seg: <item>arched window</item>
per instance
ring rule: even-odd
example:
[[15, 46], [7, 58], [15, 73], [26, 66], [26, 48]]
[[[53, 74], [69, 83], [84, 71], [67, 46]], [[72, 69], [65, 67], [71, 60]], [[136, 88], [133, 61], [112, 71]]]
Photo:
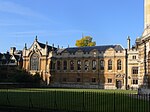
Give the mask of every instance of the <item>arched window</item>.
[[70, 62], [70, 70], [74, 70], [74, 61], [72, 59]]
[[118, 61], [117, 59], [117, 70], [121, 70], [121, 66], [122, 66], [120, 58]]
[[66, 59], [63, 63], [63, 66], [64, 70], [67, 70], [67, 63]]
[[77, 62], [77, 70], [81, 70], [81, 61], [79, 59]]
[[35, 53], [31, 56], [30, 63], [30, 69], [33, 70], [39, 70], [39, 55], [36, 53]]
[[104, 60], [100, 60], [100, 70], [104, 70]]
[[108, 70], [112, 70], [112, 60], [108, 60]]
[[87, 70], [89, 70], [89, 62], [90, 61], [86, 60], [84, 65], [84, 69]]
[[60, 70], [60, 65], [61, 65], [59, 60], [58, 62], [57, 60], [57, 70]]
[[93, 60], [92, 63], [92, 70], [96, 70], [96, 66], [97, 64], [96, 60]]

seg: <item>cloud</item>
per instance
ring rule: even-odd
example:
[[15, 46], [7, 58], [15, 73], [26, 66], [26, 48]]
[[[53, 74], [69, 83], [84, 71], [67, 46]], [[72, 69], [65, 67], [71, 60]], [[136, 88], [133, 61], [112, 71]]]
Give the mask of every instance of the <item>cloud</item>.
[[27, 17], [32, 17], [44, 20], [50, 20], [48, 18], [41, 14], [33, 10], [28, 7], [23, 6], [19, 4], [12, 2], [8, 1], [10, 2], [6, 1], [0, 1], [0, 12], [5, 12], [19, 15]]
[[84, 31], [72, 29], [67, 29], [69, 30], [56, 30], [58, 31], [52, 30], [41, 30], [27, 31], [13, 32], [12, 35], [17, 36], [24, 36], [31, 35], [29, 36], [33, 35], [31, 36], [42, 35], [40, 36], [44, 35], [47, 36], [51, 35], [52, 36], [58, 35], [69, 34], [76, 34], [74, 33], [78, 34], [87, 33], [87, 31]]

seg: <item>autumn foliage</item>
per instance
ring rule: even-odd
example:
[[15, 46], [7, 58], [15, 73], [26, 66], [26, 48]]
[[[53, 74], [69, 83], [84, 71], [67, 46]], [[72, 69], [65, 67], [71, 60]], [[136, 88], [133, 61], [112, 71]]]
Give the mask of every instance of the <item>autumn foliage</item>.
[[91, 46], [95, 46], [96, 44], [95, 40], [93, 43], [92, 41], [92, 37], [88, 36], [85, 36], [83, 37], [79, 40], [77, 40], [75, 45], [78, 47]]

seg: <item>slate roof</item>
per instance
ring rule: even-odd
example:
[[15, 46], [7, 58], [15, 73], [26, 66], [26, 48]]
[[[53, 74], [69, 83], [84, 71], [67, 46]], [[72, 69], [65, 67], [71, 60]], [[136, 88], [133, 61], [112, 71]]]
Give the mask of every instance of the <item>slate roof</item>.
[[119, 51], [123, 50], [122, 46], [118, 45], [104, 45], [102, 46], [98, 46], [84, 47], [73, 47], [64, 49], [62, 52], [65, 52], [66, 51], [70, 53], [74, 53], [79, 50], [80, 50], [84, 52], [89, 52], [95, 49], [96, 49], [100, 52], [102, 52], [103, 50], [103, 52], [110, 48], [113, 48], [115, 51]]
[[14, 56], [17, 61], [21, 58], [20, 57], [19, 55], [14, 55]]
[[4, 54], [6, 53], [2, 54], [4, 55], [7, 61], [9, 61], [11, 56], [9, 53]]
[[[46, 45], [46, 44], [45, 44], [38, 42], [39, 46], [44, 49]], [[51, 52], [52, 48], [55, 50], [54, 51], [58, 48], [54, 48], [56, 47], [53, 48], [54, 47], [47, 45], [48, 49], [49, 52], [50, 50]]]

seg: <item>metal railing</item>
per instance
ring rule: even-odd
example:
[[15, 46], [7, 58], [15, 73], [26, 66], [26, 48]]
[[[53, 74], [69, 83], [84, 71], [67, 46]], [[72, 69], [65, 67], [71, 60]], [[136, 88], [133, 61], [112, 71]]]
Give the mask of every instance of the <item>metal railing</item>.
[[58, 110], [56, 111], [85, 112], [150, 112], [150, 95], [141, 95], [130, 93], [131, 94], [127, 93], [104, 92], [80, 91], [59, 90], [39, 89], [0, 89], [0, 108], [3, 108], [7, 107], [11, 108], [29, 110], [45, 111]]

